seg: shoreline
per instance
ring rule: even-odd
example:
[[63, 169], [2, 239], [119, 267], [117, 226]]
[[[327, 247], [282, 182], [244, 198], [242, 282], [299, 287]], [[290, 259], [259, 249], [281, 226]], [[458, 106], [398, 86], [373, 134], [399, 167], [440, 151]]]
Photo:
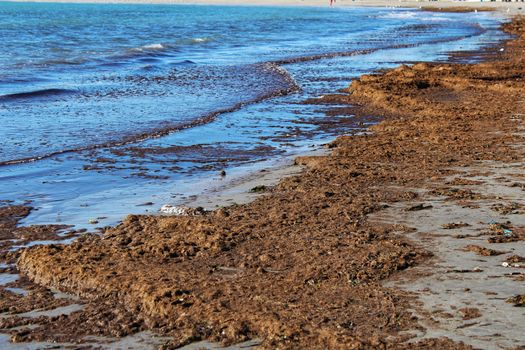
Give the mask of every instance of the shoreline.
[[[157, 212], [160, 207], [165, 204], [175, 204], [186, 197], [193, 196], [199, 192], [186, 192], [189, 186], [185, 188], [185, 184], [182, 185], [183, 190], [176, 192], [182, 192], [181, 197], [174, 200], [165, 196], [159, 196], [158, 201], [155, 194], [149, 197], [145, 196], [144, 197], [136, 196], [135, 198], [142, 198], [145, 200], [140, 200], [135, 203], [132, 203], [133, 197], [129, 196], [131, 205], [120, 211], [121, 216], [116, 215], [112, 210], [111, 205], [92, 209], [97, 214], [93, 215], [89, 215], [89, 210], [85, 209], [77, 210], [79, 214], [71, 215], [71, 209], [67, 208], [67, 205], [58, 205], [54, 207], [49, 205], [43, 210], [35, 210], [27, 219], [22, 222], [24, 224], [50, 224], [55, 222], [52, 214], [62, 212], [65, 214], [60, 216], [56, 215], [56, 221], [75, 224], [77, 228], [86, 228], [90, 230], [97, 227], [93, 225], [106, 226], [113, 225], [119, 223], [124, 215], [131, 214], [141, 214], [140, 209], [134, 210], [133, 205], [142, 208], [148, 208], [142, 213], [148, 214]], [[106, 154], [102, 154], [101, 161], [96, 160], [86, 165], [92, 174], [100, 167], [110, 169], [113, 167], [113, 163], [104, 163]], [[91, 207], [94, 201], [82, 203], [73, 201], [70, 207], [75, 211], [75, 207], [84, 208]], [[143, 171], [136, 176], [146, 178], [151, 175], [153, 179], [157, 174], [154, 172]], [[300, 56], [298, 60], [322, 59], [325, 55], [311, 56]], [[346, 56], [347, 52], [336, 53], [328, 53], [325, 57], [338, 56]], [[294, 59], [285, 59], [278, 62], [283, 64], [296, 61]], [[355, 55], [359, 56], [360, 51], [348, 51], [348, 56]], [[127, 199], [120, 202], [116, 201], [115, 207], [119, 206], [124, 207], [125, 203]], [[170, 177], [168, 172], [159, 173], [160, 177]], [[163, 194], [163, 188], [156, 188], [153, 192], [158, 191]], [[493, 14], [480, 14], [480, 17], [491, 16]], [[128, 192], [134, 192], [131, 186]], [[97, 221], [97, 224], [92, 224], [91, 221]], [[81, 194], [90, 196], [92, 193]], [[405, 45], [401, 45], [397, 48], [403, 48]], [[480, 33], [473, 33], [474, 37]], [[73, 218], [73, 220], [68, 221], [68, 218]], [[219, 169], [216, 176], [219, 177]], [[67, 176], [64, 180], [70, 180]], [[150, 205], [142, 205], [147, 202]], [[498, 22], [502, 19], [498, 17]], [[409, 44], [407, 48], [413, 46]], [[143, 160], [138, 157], [138, 161]], [[38, 201], [34, 204], [38, 206]], [[35, 221], [30, 219], [35, 217]], [[87, 181], [90, 179], [81, 179]], [[226, 181], [217, 181], [221, 183]], [[100, 204], [105, 201], [99, 201]], [[396, 44], [391, 47], [395, 48]], [[31, 191], [32, 187], [27, 190]], [[155, 149], [150, 150], [155, 152]], [[13, 199], [14, 197], [8, 198]]]
[[247, 204], [254, 200], [259, 196], [264, 195], [266, 189], [276, 185], [278, 182], [287, 177], [298, 175], [305, 169], [299, 165], [295, 164], [295, 158], [303, 156], [317, 156], [329, 154], [325, 148], [320, 148], [315, 150], [307, 152], [303, 152], [286, 158], [273, 165], [249, 172], [231, 180], [225, 184], [207, 190], [196, 196], [178, 203], [178, 205], [194, 208], [200, 207], [210, 211], [222, 207], [233, 205]]
[[[31, 249], [31, 253], [25, 253], [21, 260], [25, 270], [33, 278], [37, 281], [43, 283], [47, 285], [51, 284], [64, 289], [75, 291], [75, 292], [86, 296], [91, 294], [90, 288], [94, 289], [93, 293], [100, 293], [97, 291], [99, 287], [95, 285], [101, 282], [96, 279], [96, 277], [92, 277], [89, 283], [94, 283], [96, 284], [87, 288], [87, 289], [80, 284], [75, 285], [75, 282], [71, 282], [74, 284], [64, 284], [58, 283], [52, 278], [44, 271], [41, 271], [39, 267], [35, 265], [32, 260], [31, 254], [35, 254], [36, 260], [41, 259], [44, 261], [49, 258], [46, 251], [53, 250], [56, 248], [37, 248], [32, 250]], [[307, 167], [306, 172], [311, 174], [309, 175], [293, 176], [282, 181], [277, 187], [275, 191], [273, 190], [271, 191], [270, 196], [281, 196], [281, 200], [289, 195], [289, 191], [293, 191], [298, 189], [302, 190], [299, 192], [302, 196], [302, 191], [306, 190], [299, 187], [302, 186], [294, 183], [298, 178], [303, 178], [306, 176], [312, 176], [312, 172], [320, 171], [325, 171], [328, 169], [322, 164], [327, 158], [334, 157], [331, 155], [320, 157], [308, 156], [299, 157], [296, 162], [297, 163]], [[260, 274], [259, 268], [266, 270], [261, 273], [273, 273], [273, 271], [281, 271], [282, 266], [277, 263], [275, 257], [271, 257], [271, 256], [260, 261], [264, 264], [255, 264], [260, 266], [256, 266], [254, 271], [254, 267], [249, 265], [244, 267], [233, 264], [233, 266], [228, 265], [223, 268], [219, 274], [223, 274], [222, 278], [232, 278], [232, 276], [235, 278], [247, 278], [238, 271], [245, 269], [251, 272], [256, 274]], [[206, 221], [206, 219], [202, 220], [199, 218], [181, 218], [173, 220], [173, 222], [167, 222], [173, 219], [166, 219], [165, 224], [160, 218], [158, 222], [151, 222], [147, 220], [145, 222], [141, 222], [141, 225], [146, 224], [151, 225], [166, 224], [172, 229], [173, 229], [170, 225], [174, 223], [185, 222], [187, 223], [196, 221], [198, 225], [203, 225], [207, 228], [204, 229], [212, 229]], [[399, 251], [395, 251], [400, 247], [394, 248], [388, 246], [382, 248], [393, 249], [393, 251], [387, 250], [390, 253], [399, 258], [407, 259], [409, 260], [408, 264], [409, 266], [415, 261], [411, 259], [419, 260], [425, 255], [421, 251], [415, 250], [411, 250], [415, 256], [409, 257], [411, 255], [406, 256], [402, 254], [400, 256], [398, 255]], [[232, 334], [226, 333], [225, 336], [228, 342], [235, 338], [235, 341], [242, 340], [242, 336], [243, 328], [234, 324]], [[349, 152], [349, 150], [344, 148], [349, 146], [345, 143], [349, 140], [343, 137], [333, 142], [334, 145], [336, 145], [335, 152], [343, 152], [343, 154], [339, 154], [338, 157], [345, 156], [344, 152]], [[101, 242], [95, 242], [88, 240], [78, 246], [76, 246], [75, 249], [81, 248], [82, 244], [86, 244], [86, 246], [98, 249], [104, 246], [97, 245]], [[361, 223], [359, 219], [355, 222], [352, 214], [347, 213], [343, 215], [347, 215], [352, 216], [351, 225], [356, 225], [362, 230], [366, 230], [369, 228]], [[126, 231], [117, 229], [112, 232], [108, 238], [109, 241], [115, 240], [116, 235], [126, 235]], [[328, 200], [325, 198], [331, 198], [335, 195], [337, 195], [337, 192], [333, 192], [333, 190], [328, 191], [330, 192], [325, 192], [325, 197], [321, 196], [322, 197], [316, 199], [326, 202]], [[370, 277], [368, 276], [356, 276], [355, 280], [360, 281], [364, 283], [375, 283], [376, 280], [372, 278], [372, 282], [367, 282]], [[184, 257], [179, 263], [185, 264], [186, 267], [194, 257], [199, 256], [197, 251], [197, 255], [188, 255], [186, 260]], [[396, 314], [396, 320], [407, 326], [407, 321], [404, 317], [407, 315]], [[61, 249], [57, 252], [54, 252], [53, 256], [55, 253], [67, 259], [74, 258], [72, 257], [68, 257]], [[128, 225], [128, 229], [134, 229], [134, 223], [131, 219], [125, 224]], [[363, 77], [358, 81], [366, 86], [368, 77]], [[388, 293], [379, 288], [375, 288], [373, 292], [379, 294], [384, 293]], [[137, 302], [133, 295], [129, 295], [127, 300], [133, 303]], [[377, 208], [370, 209], [376, 214], [373, 215], [381, 214], [381, 209]], [[405, 300], [402, 296], [398, 295], [390, 295], [389, 297], [394, 298], [392, 299], [400, 298], [400, 300]], [[213, 241], [210, 249], [215, 253], [212, 254], [220, 254], [220, 250], [214, 250]], [[379, 127], [373, 128], [379, 130], [383, 130], [384, 125], [389, 123], [385, 123], [381, 122]], [[385, 259], [384, 261], [387, 263], [391, 263], [388, 259], [388, 257], [384, 257], [380, 255], [380, 256], [375, 258]], [[328, 96], [326, 100], [342, 98], [335, 95], [333, 96]], [[214, 334], [213, 336], [209, 336], [213, 339], [225, 340]], [[145, 235], [150, 235], [157, 238], [153, 232], [146, 232]], [[249, 205], [242, 208], [241, 213], [243, 215], [247, 215], [242, 211], [251, 206]], [[70, 274], [75, 275], [77, 273], [74, 269], [69, 271]], [[220, 210], [215, 214], [220, 215], [224, 214], [224, 211]], [[269, 199], [258, 199], [258, 203], [263, 201], [263, 203]], [[387, 235], [388, 239], [396, 240], [398, 238], [392, 238], [388, 233]], [[437, 343], [443, 345], [448, 344], [452, 349], [452, 344], [448, 343]], [[397, 194], [389, 199], [398, 198], [399, 194]], [[395, 267], [403, 270], [402, 264]], [[414, 202], [414, 198], [408, 200], [409, 203]], [[322, 280], [318, 282], [314, 279], [314, 283], [318, 283], [322, 284]], [[392, 113], [392, 111], [386, 112], [383, 109], [384, 114]], [[233, 214], [228, 213], [228, 215], [222, 218], [224, 219]], [[380, 270], [379, 273], [381, 277], [385, 277]], [[362, 175], [353, 176], [353, 174], [351, 178], [356, 177], [358, 178]], [[62, 272], [56, 271], [58, 277]], [[252, 322], [256, 322], [256, 320], [249, 320], [250, 324]], [[338, 345], [342, 344], [337, 342], [337, 341], [333, 344]], [[368, 272], [368, 268], [363, 268], [363, 270]], [[140, 217], [137, 219], [140, 221], [144, 218]], [[270, 237], [268, 236], [261, 236], [267, 239]], [[244, 281], [249, 283], [251, 281], [249, 279]], [[357, 293], [357, 298], [361, 297], [359, 293]], [[260, 226], [258, 229], [255, 223], [256, 230], [260, 230]], [[399, 74], [404, 74], [402, 69]], [[391, 118], [386, 122], [392, 122]], [[190, 239], [191, 237], [192, 233], [190, 228]], [[114, 250], [109, 254], [115, 254]], [[155, 294], [151, 295], [156, 297], [159, 295]], [[154, 308], [151, 312], [157, 312]], [[413, 181], [408, 178], [407, 182]], [[326, 193], [333, 193], [330, 195], [326, 195]], [[63, 265], [67, 270], [68, 266]], [[390, 275], [390, 272], [387, 272], [386, 275]], [[104, 250], [98, 250], [98, 252], [102, 252]], [[237, 274], [241, 274], [241, 277], [237, 276]], [[211, 236], [215, 235], [212, 231]], [[369, 243], [373, 245], [374, 243], [370, 242], [366, 242]], [[198, 242], [197, 246], [202, 243]], [[184, 240], [187, 238], [179, 238]], [[242, 240], [239, 244], [243, 244]], [[372, 261], [367, 261], [365, 262], [369, 263]], [[376, 273], [379, 271], [371, 271]], [[201, 335], [199, 337], [207, 337]], [[356, 340], [352, 339], [351, 341], [353, 342]], [[407, 203], [402, 201], [403, 204]], [[353, 163], [352, 166], [356, 166]], [[263, 220], [261, 217], [259, 220]], [[102, 256], [102, 262], [104, 259]], [[107, 271], [111, 271], [111, 267], [110, 269]], [[111, 286], [109, 290], [111, 292]], [[191, 296], [187, 297], [191, 299]], [[268, 347], [268, 344], [264, 345]], [[365, 213], [365, 218], [367, 215]], [[314, 237], [317, 239], [319, 237]], [[192, 307], [191, 305], [188, 307]], [[426, 68], [422, 69], [425, 70]]]

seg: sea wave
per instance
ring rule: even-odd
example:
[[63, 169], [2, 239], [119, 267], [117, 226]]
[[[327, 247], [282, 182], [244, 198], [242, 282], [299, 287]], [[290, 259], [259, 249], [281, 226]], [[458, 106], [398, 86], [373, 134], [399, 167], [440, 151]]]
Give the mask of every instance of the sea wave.
[[376, 18], [383, 19], [411, 19], [416, 17], [416, 13], [411, 11], [397, 11], [393, 12], [390, 12], [386, 14], [377, 16]]
[[88, 60], [84, 59], [79, 59], [81, 58], [77, 59], [54, 59], [42, 61], [40, 64], [41, 66], [56, 65], [79, 65], [83, 64]]
[[[302, 56], [292, 57], [273, 61], [271, 62], [280, 65], [293, 64], [303, 62], [340, 57], [347, 57], [361, 55], [365, 55], [384, 50], [400, 49], [416, 47], [424, 45], [433, 44], [445, 43], [457, 41], [468, 38], [478, 36], [486, 32], [487, 29], [476, 23], [470, 25], [471, 32], [466, 34], [457, 36], [431, 39], [420, 42], [401, 44], [392, 44], [368, 49], [356, 50], [352, 51], [330, 52], [319, 54]], [[428, 28], [432, 28], [433, 26], [429, 24]]]
[[214, 41], [215, 41], [215, 39], [211, 37], [195, 37], [193, 38], [183, 38], [176, 41], [176, 44], [182, 46], [188, 46], [204, 44]]
[[44, 89], [29, 91], [0, 95], [0, 101], [19, 100], [25, 99], [40, 98], [44, 98], [77, 93], [78, 92], [74, 90], [55, 88], [50, 88], [48, 89]]
[[141, 52], [146, 51], [163, 50], [167, 48], [167, 46], [160, 43], [152, 43], [154, 44], [149, 44], [134, 48], [130, 49], [130, 51], [136, 51]]
[[197, 63], [191, 60], [186, 60], [188, 59], [172, 63], [174, 65], [178, 66], [178, 65], [182, 66], [189, 65], [196, 65]]
[[210, 38], [205, 37], [201, 38], [197, 37], [199, 38], [193, 38], [191, 41], [194, 43], [203, 43], [208, 42], [213, 40]]
[[271, 62], [267, 62], [253, 65], [264, 73], [274, 75], [274, 79], [279, 78], [280, 82], [279, 87], [272, 93], [267, 97], [274, 97], [279, 95], [283, 95], [299, 91], [300, 87], [299, 85], [293, 77], [286, 69], [279, 65], [275, 63]]
[[441, 16], [441, 15], [436, 14], [431, 16], [421, 17], [420, 20], [422, 22], [429, 22], [427, 21], [436, 22], [448, 22], [452, 21], [452, 19]]
[[375, 18], [382, 19], [413, 19], [425, 23], [429, 21], [435, 22], [439, 22], [452, 21], [452, 19], [443, 16], [439, 14], [431, 14], [427, 16], [420, 16], [420, 14], [417, 14], [411, 10], [407, 11], [396, 11], [390, 12], [386, 14], [376, 16]]
[[[160, 126], [147, 131], [140, 132], [105, 142], [76, 147], [67, 148], [43, 154], [23, 158], [0, 160], [0, 166], [12, 165], [37, 161], [59, 155], [68, 153], [127, 145], [139, 142], [148, 139], [157, 138], [186, 129], [210, 123], [221, 115], [239, 110], [245, 106], [258, 103], [264, 100], [293, 93], [299, 91], [300, 87], [287, 70], [272, 62], [226, 67], [220, 67], [222, 74], [229, 76], [236, 74], [242, 77], [252, 74], [259, 84], [266, 87], [257, 95], [244, 99], [225, 107], [214, 110], [196, 117], [192, 120]], [[128, 82], [137, 82], [141, 85], [151, 83], [159, 84], [166, 80], [169, 84], [182, 78], [177, 75], [158, 76], [152, 77], [136, 75], [122, 78]], [[27, 96], [36, 95], [44, 96], [48, 94], [69, 92], [71, 90], [50, 89], [3, 96], [6, 98], [22, 98]], [[214, 77], [219, 77], [220, 73], [211, 71], [207, 76], [215, 81]], [[109, 80], [115, 77], [108, 77]]]
[[[205, 71], [199, 71], [205, 68], [195, 65], [196, 71], [185, 72], [187, 70], [175, 71], [171, 74], [162, 76], [138, 76], [120, 77], [124, 82], [135, 82], [141, 85], [153, 83], [157, 86], [163, 82], [170, 84], [185, 78], [198, 81], [218, 81], [222, 75], [233, 76], [245, 76], [251, 70], [257, 70], [261, 72], [257, 77], [257, 84], [268, 86], [259, 95], [208, 113], [187, 122], [176, 124], [172, 124], [132, 135], [126, 136], [120, 139], [101, 143], [88, 145], [76, 148], [65, 149], [38, 156], [25, 158], [0, 161], [0, 166], [35, 161], [61, 154], [86, 150], [118, 146], [135, 143], [144, 140], [164, 136], [171, 133], [209, 123], [213, 121], [220, 115], [238, 110], [247, 105], [257, 103], [270, 98], [290, 94], [300, 90], [299, 86], [283, 65], [329, 58], [362, 55], [382, 50], [416, 47], [421, 45], [454, 41], [480, 34], [486, 30], [478, 25], [472, 27], [472, 31], [468, 34], [450, 38], [435, 38], [422, 42], [402, 44], [393, 44], [371, 49], [326, 53], [315, 55], [294, 57], [268, 62], [244, 66], [221, 67], [217, 72], [209, 72], [207, 66]], [[43, 96], [70, 92], [70, 90], [54, 89], [48, 89], [29, 92], [0, 96], [0, 99], [25, 98], [32, 96]], [[114, 80], [116, 78], [111, 76], [106, 79]], [[186, 72], [186, 76], [180, 75]]]

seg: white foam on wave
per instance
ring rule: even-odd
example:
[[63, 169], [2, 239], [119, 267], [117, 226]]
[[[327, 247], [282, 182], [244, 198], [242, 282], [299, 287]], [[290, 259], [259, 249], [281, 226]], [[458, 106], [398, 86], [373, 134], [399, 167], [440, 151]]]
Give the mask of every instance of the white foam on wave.
[[421, 17], [420, 20], [423, 21], [429, 21], [438, 22], [451, 21], [451, 19], [449, 18], [443, 17], [439, 15], [432, 15], [434, 16], [429, 16]]
[[153, 44], [145, 45], [141, 48], [148, 49], [161, 49], [165, 48], [162, 44], [158, 43], [157, 44]]
[[408, 19], [415, 18], [416, 14], [415, 12], [411, 12], [405, 11], [399, 12], [395, 11], [397, 12], [392, 12], [382, 15], [381, 15], [376, 18], [385, 19]]
[[424, 22], [437, 22], [450, 21], [451, 19], [443, 16], [439, 14], [435, 14], [423, 16], [419, 13], [406, 11], [399, 12], [395, 11], [397, 12], [392, 12], [382, 15], [375, 17], [381, 19], [413, 19], [418, 20]]
[[202, 43], [207, 42], [211, 40], [210, 38], [205, 38], [207, 37], [201, 38], [200, 37], [192, 39], [192, 42], [197, 43]]
[[131, 49], [132, 51], [136, 51], [155, 50], [160, 50], [165, 49], [165, 46], [160, 43], [153, 43], [155, 44], [151, 44], [140, 46], [141, 47]]

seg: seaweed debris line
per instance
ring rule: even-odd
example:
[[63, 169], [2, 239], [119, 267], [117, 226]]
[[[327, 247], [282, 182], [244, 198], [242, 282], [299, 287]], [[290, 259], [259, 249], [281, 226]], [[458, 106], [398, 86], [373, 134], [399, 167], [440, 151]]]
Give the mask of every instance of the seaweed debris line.
[[[162, 348], [175, 348], [201, 340], [215, 341], [227, 345], [259, 338], [261, 349], [470, 349], [474, 335], [459, 337], [453, 331], [429, 332], [427, 337], [414, 338], [413, 331], [428, 329], [427, 314], [413, 311], [420, 303], [421, 292], [392, 286], [391, 279], [410, 274], [406, 270], [442, 253], [438, 246], [426, 246], [414, 240], [416, 227], [411, 227], [407, 215], [430, 215], [435, 209], [405, 211], [430, 199], [425, 193], [473, 207], [491, 198], [473, 179], [450, 178], [476, 167], [481, 175], [485, 164], [523, 164], [523, 98], [525, 90], [525, 63], [522, 58], [525, 45], [525, 18], [516, 18], [502, 28], [516, 37], [506, 43], [504, 51], [494, 50], [491, 61], [478, 64], [417, 64], [363, 77], [353, 82], [347, 92], [328, 96], [304, 103], [326, 103], [349, 104], [348, 110], [358, 115], [384, 115], [385, 120], [371, 128], [371, 133], [358, 137], [340, 137], [330, 144], [331, 155], [298, 157], [295, 163], [307, 166], [303, 174], [286, 178], [252, 203], [228, 207], [194, 216], [130, 216], [119, 226], [105, 229], [102, 235], [85, 236], [70, 245], [49, 245], [25, 249], [18, 258], [17, 266], [25, 277], [38, 284], [80, 296], [86, 306], [79, 311], [53, 318], [40, 317], [29, 330], [25, 318], [13, 316], [0, 319], [0, 328], [7, 330], [15, 341], [81, 341], [90, 335], [119, 337], [149, 329], [171, 338]], [[513, 216], [492, 231], [493, 240], [519, 245], [524, 238], [520, 204], [498, 203], [494, 197], [495, 214]], [[458, 309], [466, 319], [474, 319], [485, 312], [483, 304]], [[481, 273], [482, 268], [457, 265], [439, 273], [452, 274]], [[514, 184], [508, 191], [524, 191], [522, 170], [507, 178]], [[493, 303], [521, 306], [519, 295], [502, 295]], [[494, 348], [500, 348], [497, 335], [485, 340]], [[452, 226], [457, 233], [470, 232], [471, 227]], [[513, 237], [506, 236], [504, 230], [512, 231]]]

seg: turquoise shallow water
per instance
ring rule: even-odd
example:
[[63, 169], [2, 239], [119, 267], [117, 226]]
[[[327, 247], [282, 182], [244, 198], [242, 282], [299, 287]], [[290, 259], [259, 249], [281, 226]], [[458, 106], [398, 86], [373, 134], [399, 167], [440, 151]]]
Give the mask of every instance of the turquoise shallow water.
[[504, 36], [496, 29], [501, 19], [489, 14], [450, 14], [428, 13], [412, 10], [361, 8], [297, 8], [196, 6], [11, 3], [0, 2], [0, 124], [0, 199], [31, 200], [37, 210], [27, 219], [27, 223], [62, 222], [84, 225], [89, 217], [108, 216], [103, 223], [114, 223], [126, 213], [145, 211], [136, 204], [152, 201], [152, 211], [162, 204], [179, 201], [221, 181], [216, 175], [219, 170], [227, 169], [229, 174], [244, 173], [327, 141], [337, 134], [354, 131], [361, 127], [349, 116], [327, 119], [323, 112], [327, 107], [300, 105], [304, 99], [334, 92], [359, 75], [406, 62], [447, 59], [449, 51], [476, 49], [502, 40]]

